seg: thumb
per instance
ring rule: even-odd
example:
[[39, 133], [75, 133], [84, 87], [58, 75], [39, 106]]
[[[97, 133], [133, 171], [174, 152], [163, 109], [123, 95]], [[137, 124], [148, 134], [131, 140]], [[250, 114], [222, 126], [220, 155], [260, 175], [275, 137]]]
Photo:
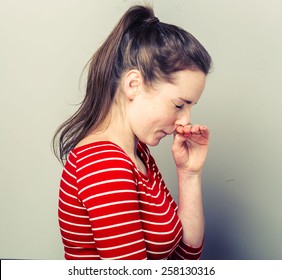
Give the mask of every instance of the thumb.
[[187, 138], [182, 135], [184, 134], [175, 133], [174, 136], [173, 145], [172, 143], [172, 148], [173, 152], [176, 152], [184, 146], [182, 145], [186, 142]]

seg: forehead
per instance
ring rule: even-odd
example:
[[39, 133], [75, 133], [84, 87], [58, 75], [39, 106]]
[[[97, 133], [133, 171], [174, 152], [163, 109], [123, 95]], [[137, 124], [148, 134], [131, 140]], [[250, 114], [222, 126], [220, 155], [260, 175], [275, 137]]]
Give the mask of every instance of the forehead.
[[178, 87], [184, 89], [196, 91], [203, 91], [205, 84], [206, 79], [206, 75], [201, 71], [197, 70], [183, 70], [185, 71], [180, 71], [174, 74], [173, 84]]
[[196, 103], [199, 98], [205, 87], [206, 75], [201, 71], [183, 70], [185, 71], [180, 71], [175, 73], [172, 82], [160, 82], [155, 89], [160, 94], [165, 96], [162, 97], [179, 98], [185, 100], [192, 100]]

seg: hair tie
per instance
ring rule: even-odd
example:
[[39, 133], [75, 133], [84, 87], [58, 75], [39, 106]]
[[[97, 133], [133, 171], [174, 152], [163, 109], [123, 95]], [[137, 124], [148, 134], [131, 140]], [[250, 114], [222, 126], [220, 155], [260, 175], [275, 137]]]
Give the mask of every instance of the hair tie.
[[156, 23], [160, 22], [159, 21], [159, 19], [158, 18], [154, 16], [155, 17], [152, 17], [146, 20], [146, 22], [148, 25]]

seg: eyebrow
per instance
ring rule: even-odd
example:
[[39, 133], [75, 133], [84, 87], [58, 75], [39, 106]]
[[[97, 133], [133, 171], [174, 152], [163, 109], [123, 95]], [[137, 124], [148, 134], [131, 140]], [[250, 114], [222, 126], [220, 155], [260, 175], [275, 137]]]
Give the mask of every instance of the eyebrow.
[[[191, 100], [187, 100], [179, 97], [179, 99], [186, 103], [187, 104], [191, 105], [192, 104], [194, 103], [192, 102]], [[195, 106], [197, 103], [198, 102], [195, 103], [194, 104]]]

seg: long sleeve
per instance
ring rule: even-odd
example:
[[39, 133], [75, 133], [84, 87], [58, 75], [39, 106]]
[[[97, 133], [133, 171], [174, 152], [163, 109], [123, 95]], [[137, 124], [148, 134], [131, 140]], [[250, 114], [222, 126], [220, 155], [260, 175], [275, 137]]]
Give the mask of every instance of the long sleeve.
[[169, 259], [174, 260], [198, 260], [200, 257], [202, 253], [203, 247], [203, 243], [200, 247], [196, 248], [193, 247], [186, 244], [181, 240], [180, 242], [174, 251], [169, 258]]
[[98, 148], [85, 152], [85, 154], [71, 153], [63, 173], [61, 183], [59, 209], [59, 219], [62, 237], [65, 248], [65, 258], [71, 259], [147, 259], [146, 251], [139, 211], [138, 197], [135, 179], [132, 172], [132, 165], [119, 150], [109, 148], [103, 151]]
[[133, 175], [131, 163], [118, 155], [119, 151], [111, 152], [111, 156], [100, 160], [87, 160], [87, 164], [79, 164], [77, 171], [78, 187], [78, 196], [87, 210], [96, 247], [101, 259], [146, 259], [146, 250], [140, 217], [138, 196], [136, 187], [136, 183]]

